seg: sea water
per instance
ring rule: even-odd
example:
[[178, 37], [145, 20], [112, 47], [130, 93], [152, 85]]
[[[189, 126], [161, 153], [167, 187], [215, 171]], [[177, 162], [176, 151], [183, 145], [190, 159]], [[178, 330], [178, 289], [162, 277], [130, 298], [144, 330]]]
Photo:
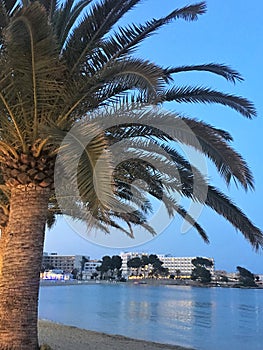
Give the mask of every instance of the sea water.
[[202, 350], [263, 350], [263, 290], [257, 289], [206, 288], [180, 286], [164, 286], [134, 285], [126, 283], [120, 284], [103, 284], [52, 286], [41, 287], [40, 293], [39, 314], [40, 318], [49, 320], [86, 329], [113, 334], [119, 334], [134, 338], [172, 344], [176, 344]]

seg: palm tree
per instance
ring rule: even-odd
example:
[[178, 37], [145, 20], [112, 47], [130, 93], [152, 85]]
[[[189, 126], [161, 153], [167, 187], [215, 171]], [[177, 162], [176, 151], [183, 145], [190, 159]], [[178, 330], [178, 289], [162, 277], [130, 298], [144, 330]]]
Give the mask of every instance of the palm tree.
[[[0, 242], [0, 349], [38, 349], [37, 328], [38, 293], [45, 225], [52, 225], [56, 214], [64, 214], [86, 221], [88, 229], [96, 227], [107, 232], [110, 227], [115, 227], [133, 236], [132, 226], [140, 225], [154, 234], [154, 230], [147, 224], [147, 215], [151, 209], [148, 194], [164, 202], [169, 214], [177, 212], [194, 226], [204, 239], [209, 241], [205, 231], [176, 201], [172, 194], [177, 193], [207, 205], [223, 216], [246, 237], [255, 249], [262, 246], [262, 233], [228, 197], [207, 182], [203, 174], [179, 154], [172, 142], [183, 143], [199, 149], [214, 162], [216, 167], [227, 183], [233, 180], [240, 183], [245, 189], [253, 187], [253, 178], [244, 160], [229, 146], [230, 134], [204, 123], [156, 108], [166, 101], [197, 103], [219, 103], [232, 108], [248, 118], [252, 118], [256, 113], [252, 104], [247, 99], [202, 87], [180, 87], [173, 85], [173, 76], [179, 72], [199, 70], [219, 75], [231, 82], [242, 79], [239, 73], [225, 65], [211, 64], [163, 68], [151, 62], [134, 57], [135, 48], [159, 28], [177, 19], [195, 20], [206, 11], [206, 4], [202, 2], [175, 10], [163, 18], [151, 20], [141, 25], [132, 24], [115, 30], [118, 21], [142, 0], [104, 0], [100, 2], [89, 0], [59, 2], [55, 0], [24, 1], [0, 0], [0, 166], [0, 223], [2, 235]], [[111, 150], [123, 140], [127, 141], [122, 148], [125, 158], [117, 157], [118, 163], [114, 168], [116, 153]], [[136, 179], [149, 184], [145, 189]]]

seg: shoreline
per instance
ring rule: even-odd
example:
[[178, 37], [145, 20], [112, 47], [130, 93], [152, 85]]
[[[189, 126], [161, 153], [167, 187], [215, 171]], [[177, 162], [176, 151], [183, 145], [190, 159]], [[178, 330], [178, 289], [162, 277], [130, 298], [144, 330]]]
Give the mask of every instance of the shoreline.
[[44, 320], [39, 320], [38, 324], [39, 328], [39, 341], [41, 346], [45, 344], [50, 346], [52, 350], [102, 350], [121, 350], [125, 349], [130, 350], [193, 350], [195, 349], [176, 345], [165, 344], [135, 339], [119, 335], [112, 335], [104, 333], [82, 329], [74, 326], [69, 326]]
[[70, 280], [66, 281], [62, 280], [40, 280], [40, 286], [60, 286], [81, 285], [85, 285], [104, 284], [108, 285], [109, 284], [117, 284], [138, 285], [143, 284], [141, 285], [160, 286], [174, 286], [191, 287], [212, 288], [233, 288], [238, 289], [236, 288], [243, 289], [263, 289], [263, 285], [259, 285], [256, 287], [250, 287], [240, 286], [232, 284], [222, 284], [224, 283], [218, 284], [213, 283], [207, 284], [203, 284], [199, 282], [191, 281], [181, 281], [165, 279], [161, 280], [161, 279], [157, 280], [153, 279], [132, 279], [134, 280], [129, 280], [125, 282], [114, 281], [104, 280], [82, 280], [84, 281], [76, 280]]

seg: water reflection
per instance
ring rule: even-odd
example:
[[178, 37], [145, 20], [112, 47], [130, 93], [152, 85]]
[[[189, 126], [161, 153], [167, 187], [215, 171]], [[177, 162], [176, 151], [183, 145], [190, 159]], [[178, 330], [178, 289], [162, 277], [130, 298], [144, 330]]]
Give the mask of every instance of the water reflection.
[[104, 332], [121, 334], [132, 337], [187, 346], [202, 350], [230, 350], [234, 349], [243, 350], [261, 350], [262, 346], [258, 340], [262, 337], [263, 327], [263, 290], [245, 290], [181, 287], [113, 285], [89, 285], [91, 286], [51, 287], [42, 288], [40, 296], [40, 317], [80, 327]]

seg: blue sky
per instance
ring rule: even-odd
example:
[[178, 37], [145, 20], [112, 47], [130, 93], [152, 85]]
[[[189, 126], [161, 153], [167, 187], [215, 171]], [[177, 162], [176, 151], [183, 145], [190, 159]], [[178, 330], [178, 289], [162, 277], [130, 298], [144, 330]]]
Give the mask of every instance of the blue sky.
[[[223, 189], [257, 226], [263, 229], [263, 215], [261, 202], [263, 191], [261, 164], [263, 159], [262, 152], [263, 110], [262, 85], [263, 70], [262, 66], [263, 52], [262, 40], [263, 34], [262, 18], [263, 8], [263, 1], [257, 0], [252, 2], [229, 0], [222, 5], [222, 1], [208, 0], [207, 5], [208, 9], [206, 14], [202, 15], [197, 22], [186, 22], [178, 20], [161, 29], [157, 34], [147, 40], [138, 48], [137, 55], [155, 62], [163, 66], [175, 66], [215, 62], [227, 64], [239, 71], [246, 78], [244, 82], [233, 85], [221, 78], [207, 73], [184, 73], [176, 75], [176, 84], [183, 85], [195, 85], [209, 86], [218, 90], [244, 96], [253, 101], [259, 116], [253, 120], [247, 120], [236, 112], [225, 107], [212, 105], [169, 104], [166, 108], [203, 120], [217, 127], [225, 129], [231, 133], [234, 138], [233, 147], [240, 152], [248, 163], [254, 175], [255, 181], [255, 191], [246, 192], [240, 188], [238, 190], [233, 183], [228, 189], [217, 175], [213, 167], [209, 166], [209, 176], [213, 184]], [[78, 235], [64, 220], [60, 219], [52, 230], [47, 232], [45, 243], [45, 251], [66, 254], [82, 254], [94, 257], [117, 254], [122, 250], [128, 250], [170, 254], [177, 256], [194, 256], [198, 255], [214, 257], [217, 269], [225, 269], [233, 272], [238, 264], [256, 273], [263, 273], [263, 254], [255, 252], [241, 234], [234, 229], [229, 223], [210, 210], [204, 208], [198, 220], [206, 230], [211, 241], [209, 245], [205, 244], [195, 231], [191, 230], [185, 233], [181, 233], [182, 219], [175, 218], [163, 232], [149, 242], [133, 248], [121, 249], [106, 248], [92, 243]], [[174, 8], [187, 5], [191, 1], [175, 0], [146, 0], [128, 15], [127, 21], [139, 23], [152, 18], [157, 18], [168, 13]]]

